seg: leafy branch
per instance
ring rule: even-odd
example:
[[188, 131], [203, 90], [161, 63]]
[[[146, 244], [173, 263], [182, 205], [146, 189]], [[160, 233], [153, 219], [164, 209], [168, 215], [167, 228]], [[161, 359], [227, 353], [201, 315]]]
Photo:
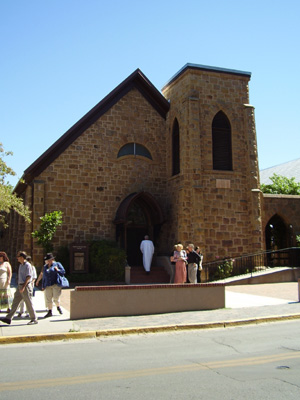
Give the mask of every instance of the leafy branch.
[[11, 168], [7, 166], [6, 162], [4, 161], [4, 157], [12, 155], [13, 153], [9, 151], [5, 151], [1, 142], [0, 145], [0, 222], [5, 228], [8, 226], [6, 220], [6, 216], [13, 210], [18, 214], [23, 217], [24, 217], [27, 222], [30, 222], [30, 211], [28, 207], [23, 204], [23, 199], [19, 197], [13, 192], [13, 188], [7, 180], [8, 176], [15, 176], [16, 174]]
[[39, 229], [32, 232], [32, 236], [37, 239], [37, 243], [41, 245], [44, 249], [46, 253], [53, 250], [53, 246], [51, 242], [56, 231], [58, 226], [62, 225], [62, 211], [54, 211], [46, 214], [40, 218], [41, 224]]
[[280, 175], [274, 174], [273, 175], [270, 179], [273, 182], [270, 184], [261, 184], [261, 189], [262, 193], [275, 194], [300, 195], [300, 183], [295, 181], [295, 177], [289, 178]]

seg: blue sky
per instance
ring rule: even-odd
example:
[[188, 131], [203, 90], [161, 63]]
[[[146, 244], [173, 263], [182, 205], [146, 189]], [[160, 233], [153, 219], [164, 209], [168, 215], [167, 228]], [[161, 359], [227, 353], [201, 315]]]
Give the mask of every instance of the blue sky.
[[[186, 62], [248, 71], [252, 73], [250, 84], [250, 102], [255, 108], [259, 163], [261, 169], [299, 158], [300, 141], [299, 137], [300, 81], [299, 76], [300, 2], [296, 0], [254, 0], [250, 1], [232, 0], [188, 0], [182, 1], [172, 0], [108, 0], [0, 0], [0, 32], [1, 38], [0, 89], [0, 139], [5, 149], [13, 151], [14, 155], [6, 160], [20, 178], [26, 168], [87, 112], [138, 67], [159, 90]], [[9, 181], [15, 185], [18, 180], [14, 178]]]

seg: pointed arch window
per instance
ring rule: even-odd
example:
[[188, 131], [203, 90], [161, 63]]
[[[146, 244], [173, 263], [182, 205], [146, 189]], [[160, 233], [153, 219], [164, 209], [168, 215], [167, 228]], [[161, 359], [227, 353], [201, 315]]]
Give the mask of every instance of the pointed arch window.
[[172, 134], [172, 176], [176, 175], [180, 173], [180, 137], [178, 120], [175, 118], [173, 125]]
[[229, 121], [226, 115], [220, 110], [215, 116], [212, 123], [212, 133], [213, 155], [213, 170], [232, 170], [232, 153], [231, 130], [231, 126]]
[[122, 147], [119, 151], [117, 157], [117, 158], [128, 155], [136, 155], [145, 157], [150, 159], [151, 161], [152, 159], [152, 158], [151, 154], [148, 149], [144, 146], [136, 143], [128, 143]]

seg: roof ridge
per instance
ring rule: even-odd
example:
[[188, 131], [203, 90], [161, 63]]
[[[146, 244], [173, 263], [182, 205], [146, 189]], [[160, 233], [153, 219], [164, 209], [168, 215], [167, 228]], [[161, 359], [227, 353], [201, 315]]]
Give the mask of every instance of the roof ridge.
[[[28, 167], [24, 172], [22, 179], [27, 184], [29, 183], [44, 170], [48, 166], [86, 130], [125, 95], [133, 88], [136, 88], [159, 114], [165, 119], [170, 106], [168, 101], [143, 73], [138, 67], [126, 78], [92, 108], [63, 134]], [[20, 180], [13, 191], [19, 194], [23, 192], [25, 185]]]
[[265, 168], [260, 170], [262, 173], [262, 171], [266, 171], [266, 170], [275, 168], [279, 166], [282, 166], [286, 164], [292, 163], [296, 161], [300, 161], [300, 158], [299, 158], [292, 160], [288, 161], [278, 164], [274, 165], [270, 167]]

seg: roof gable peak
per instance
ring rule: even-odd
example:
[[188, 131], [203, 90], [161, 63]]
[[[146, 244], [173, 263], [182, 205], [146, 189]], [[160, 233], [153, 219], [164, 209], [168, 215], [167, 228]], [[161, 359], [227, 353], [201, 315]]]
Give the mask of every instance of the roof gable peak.
[[[164, 97], [143, 73], [138, 67], [132, 74], [131, 74], [97, 104], [78, 121], [66, 132], [51, 146], [34, 162], [26, 169], [22, 178], [27, 184], [29, 183], [46, 168], [68, 147], [85, 131], [125, 95], [134, 88], [140, 91], [140, 92], [157, 112], [165, 119], [170, 106], [168, 101]], [[23, 191], [24, 185], [19, 182], [15, 188], [15, 192], [20, 193]]]

